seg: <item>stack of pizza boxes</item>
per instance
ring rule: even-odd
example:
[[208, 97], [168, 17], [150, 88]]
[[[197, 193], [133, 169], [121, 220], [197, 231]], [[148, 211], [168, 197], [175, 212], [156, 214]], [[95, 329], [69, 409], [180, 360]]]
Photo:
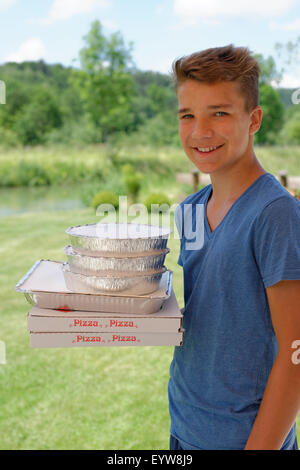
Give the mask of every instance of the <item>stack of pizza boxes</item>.
[[158, 346], [169, 345], [180, 346], [183, 341], [182, 316], [172, 286], [172, 272], [164, 266], [164, 260], [170, 250], [166, 246], [170, 231], [161, 227], [135, 224], [91, 224], [69, 228], [67, 232], [70, 238], [70, 244], [63, 249], [68, 261], [38, 260], [16, 286], [16, 290], [23, 293], [32, 306], [28, 316], [28, 326], [31, 347], [36, 348], [112, 346]]

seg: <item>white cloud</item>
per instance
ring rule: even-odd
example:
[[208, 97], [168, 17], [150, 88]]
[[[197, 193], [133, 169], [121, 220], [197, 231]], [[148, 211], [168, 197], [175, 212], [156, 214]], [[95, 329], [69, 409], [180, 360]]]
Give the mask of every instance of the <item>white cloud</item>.
[[276, 87], [275, 88], [279, 87], [284, 88], [296, 88], [300, 87], [300, 82], [299, 75], [300, 69], [297, 74], [284, 74], [282, 79], [279, 84], [276, 84], [276, 82], [271, 82], [272, 86]]
[[87, 13], [99, 7], [104, 7], [109, 6], [108, 0], [54, 0], [54, 1], [48, 15], [48, 21], [51, 22], [61, 20], [65, 20], [70, 18], [75, 15]]
[[271, 30], [278, 30], [295, 31], [300, 30], [300, 18], [299, 18], [287, 23], [283, 23], [271, 22], [269, 26]]
[[0, 8], [5, 8], [10, 6], [14, 4], [16, 0], [0, 0]]
[[269, 17], [273, 15], [279, 15], [285, 12], [297, 2], [297, 0], [245, 0], [238, 2], [235, 0], [211, 0], [207, 1], [191, 0], [174, 0], [174, 13], [178, 16], [182, 18], [185, 22], [192, 23], [200, 19], [206, 19], [229, 17], [251, 15], [258, 16], [265, 16]]
[[46, 57], [46, 50], [44, 45], [40, 38], [36, 37], [27, 40], [21, 44], [16, 52], [12, 53], [5, 57], [4, 62], [13, 62], [34, 61], [39, 60]]

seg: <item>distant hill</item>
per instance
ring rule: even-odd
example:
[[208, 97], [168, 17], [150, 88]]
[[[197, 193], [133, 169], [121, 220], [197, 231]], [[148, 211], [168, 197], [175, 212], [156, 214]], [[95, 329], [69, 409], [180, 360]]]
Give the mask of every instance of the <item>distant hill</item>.
[[[46, 115], [49, 122], [49, 101], [51, 98], [52, 113], [59, 115], [52, 136], [55, 142], [72, 140], [80, 134], [82, 139], [92, 139], [98, 134], [98, 128], [91, 126], [90, 120], [86, 119], [86, 107], [72, 78], [78, 69], [57, 64], [48, 64], [42, 60], [19, 63], [12, 62], [0, 65], [0, 80], [5, 81], [7, 102], [5, 107], [0, 107], [0, 142], [10, 138], [9, 142], [17, 141], [26, 128], [26, 145], [34, 141], [31, 136], [43, 121], [42, 117]], [[128, 125], [124, 126], [123, 133], [128, 134], [140, 131], [141, 138], [167, 145], [173, 142], [178, 133], [178, 125], [176, 116], [177, 98], [169, 75], [151, 71], [143, 71], [133, 68], [126, 73], [131, 74], [134, 92], [128, 104]], [[295, 111], [291, 99], [292, 93], [298, 88], [277, 88], [288, 116]], [[46, 136], [50, 132], [46, 129], [42, 137]], [[45, 108], [46, 104], [48, 108], [47, 114]], [[36, 137], [34, 142], [38, 142]]]
[[[34, 62], [12, 63], [0, 64], [0, 79], [4, 80], [10, 77], [31, 85], [45, 83], [57, 89], [62, 91], [70, 87], [69, 78], [71, 74], [72, 67], [66, 67], [60, 64], [48, 64], [41, 60]], [[170, 89], [171, 85], [169, 76], [158, 72], [134, 70], [133, 73], [138, 95], [144, 96], [146, 89], [150, 84], [165, 88]], [[281, 96], [284, 106], [288, 107], [292, 106], [291, 97], [296, 88], [278, 88], [277, 90]]]
[[296, 88], [278, 88], [277, 90], [279, 93], [281, 97], [283, 103], [285, 107], [289, 107], [294, 105], [293, 104], [291, 100], [292, 93], [296, 90], [298, 89]]

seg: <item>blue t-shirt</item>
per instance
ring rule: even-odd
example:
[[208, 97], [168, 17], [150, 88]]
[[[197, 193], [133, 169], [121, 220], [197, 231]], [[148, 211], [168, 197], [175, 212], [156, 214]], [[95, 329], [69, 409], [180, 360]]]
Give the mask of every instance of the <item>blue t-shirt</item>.
[[[171, 424], [170, 432], [178, 439], [184, 449], [243, 449], [246, 444], [262, 399], [267, 381], [277, 353], [277, 345], [266, 294], [266, 288], [282, 280], [300, 280], [300, 204], [271, 174], [265, 173], [258, 178], [234, 203], [221, 222], [212, 233], [206, 218], [206, 204], [212, 190], [212, 184], [188, 197], [177, 208], [175, 213], [176, 223], [181, 239], [181, 248], [178, 263], [184, 269], [184, 295], [185, 307], [183, 321], [185, 332], [183, 346], [174, 348], [174, 356], [170, 368], [170, 377], [168, 389]], [[296, 425], [294, 424], [282, 448], [287, 448], [296, 438]]]

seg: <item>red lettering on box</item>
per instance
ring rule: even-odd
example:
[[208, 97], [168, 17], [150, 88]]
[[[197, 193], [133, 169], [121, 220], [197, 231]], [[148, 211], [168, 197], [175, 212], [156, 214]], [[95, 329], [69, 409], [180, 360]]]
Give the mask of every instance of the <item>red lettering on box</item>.
[[86, 336], [78, 335], [77, 338], [77, 342], [101, 342], [101, 337], [99, 336]]
[[136, 337], [134, 336], [113, 335], [113, 341], [125, 342], [136, 341]]
[[133, 322], [134, 321], [124, 321], [114, 320], [110, 320], [110, 327], [116, 326], [117, 327], [133, 327], [135, 326]]
[[56, 309], [59, 311], [73, 311], [73, 309], [71, 309], [66, 305], [64, 306], [62, 306]]

